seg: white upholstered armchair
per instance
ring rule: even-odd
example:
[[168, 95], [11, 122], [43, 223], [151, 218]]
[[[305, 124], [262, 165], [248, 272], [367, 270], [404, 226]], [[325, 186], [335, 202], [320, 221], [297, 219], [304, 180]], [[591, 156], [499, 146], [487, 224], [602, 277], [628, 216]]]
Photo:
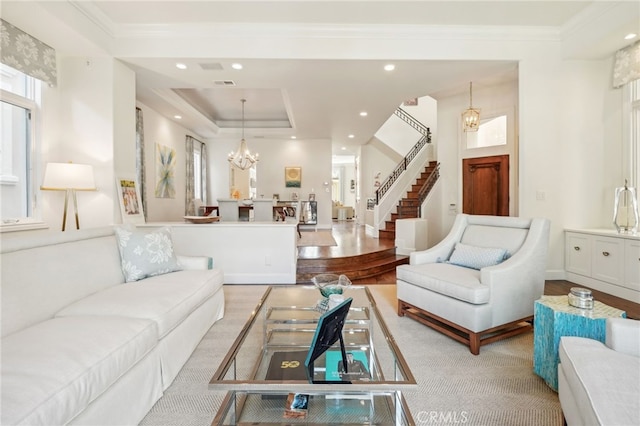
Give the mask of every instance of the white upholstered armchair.
[[547, 219], [494, 216], [479, 216], [459, 214], [449, 234], [439, 243], [430, 249], [411, 253], [410, 264], [396, 267], [397, 281], [398, 315], [411, 317], [469, 346], [474, 355], [479, 354], [480, 346], [530, 330], [533, 316], [534, 302], [543, 295], [550, 223]]

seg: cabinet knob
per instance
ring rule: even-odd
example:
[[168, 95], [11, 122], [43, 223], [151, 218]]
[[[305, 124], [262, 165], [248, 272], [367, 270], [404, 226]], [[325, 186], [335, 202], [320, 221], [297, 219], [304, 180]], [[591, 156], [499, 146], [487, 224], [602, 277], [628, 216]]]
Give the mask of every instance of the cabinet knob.
[[578, 246], [574, 246], [574, 250], [576, 251], [580, 251], [582, 249]]
[[607, 257], [611, 254], [609, 252], [605, 251], [603, 251], [602, 254], [606, 257]]

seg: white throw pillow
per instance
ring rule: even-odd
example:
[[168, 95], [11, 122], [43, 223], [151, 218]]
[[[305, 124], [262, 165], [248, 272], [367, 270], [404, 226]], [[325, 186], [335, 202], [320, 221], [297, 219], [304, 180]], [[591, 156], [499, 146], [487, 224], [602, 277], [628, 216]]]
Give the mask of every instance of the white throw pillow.
[[448, 263], [456, 265], [479, 270], [485, 267], [496, 265], [500, 263], [506, 259], [507, 255], [506, 249], [498, 248], [480, 247], [467, 245], [460, 243], [456, 243], [454, 250], [449, 259]]
[[137, 281], [150, 276], [154, 276], [176, 271], [182, 270], [173, 249], [170, 229], [166, 227], [155, 230], [143, 230], [127, 227], [116, 227], [115, 232], [120, 253], [122, 269], [126, 282]]

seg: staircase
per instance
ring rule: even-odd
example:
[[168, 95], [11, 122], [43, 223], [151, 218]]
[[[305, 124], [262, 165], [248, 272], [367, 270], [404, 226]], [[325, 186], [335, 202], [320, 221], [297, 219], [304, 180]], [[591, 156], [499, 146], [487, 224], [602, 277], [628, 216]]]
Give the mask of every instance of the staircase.
[[439, 170], [437, 162], [433, 161], [428, 164], [412, 186], [406, 197], [402, 198], [398, 203], [396, 209], [396, 213], [392, 213], [390, 220], [385, 221], [385, 228], [378, 231], [378, 235], [380, 239], [395, 240], [395, 222], [397, 219], [412, 218], [416, 218], [420, 217], [420, 211], [422, 203], [435, 184], [439, 176]]
[[[374, 252], [349, 256], [318, 259], [297, 259], [297, 284], [308, 284], [315, 275], [328, 273], [340, 275], [344, 274], [354, 283], [375, 283], [377, 279], [383, 279], [379, 282], [395, 282], [395, 272], [397, 265], [409, 264], [409, 256], [396, 254], [396, 249], [391, 242], [383, 249]], [[385, 222], [385, 230], [379, 230], [379, 239], [391, 240], [395, 242], [395, 220], [401, 218], [413, 218], [420, 217], [422, 204], [439, 177], [439, 167], [437, 162], [430, 162], [413, 185], [407, 196], [399, 201], [396, 210], [391, 216], [391, 220]], [[407, 169], [409, 165], [418, 155], [423, 148], [431, 142], [431, 133], [429, 128], [425, 126], [399, 107], [394, 114], [417, 131], [422, 135], [420, 139], [376, 191], [375, 203], [378, 204], [392, 187], [396, 181]]]

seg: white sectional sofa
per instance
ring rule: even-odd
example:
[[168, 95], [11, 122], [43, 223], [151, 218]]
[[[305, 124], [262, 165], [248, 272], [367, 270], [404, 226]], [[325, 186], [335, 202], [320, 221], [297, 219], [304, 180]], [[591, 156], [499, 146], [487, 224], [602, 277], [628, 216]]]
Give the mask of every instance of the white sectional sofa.
[[224, 315], [223, 271], [212, 269], [209, 258], [177, 257], [178, 271], [152, 276], [133, 282], [125, 282], [117, 239], [113, 228], [87, 230], [47, 233], [22, 238], [3, 238], [1, 250], [2, 320], [2, 348], [1, 371], [2, 411], [0, 421], [2, 425], [22, 424], [37, 425], [89, 424], [110, 425], [137, 424], [164, 393], [211, 325]]
[[605, 344], [592, 339], [577, 337], [561, 337], [559, 349], [560, 362], [558, 367], [559, 398], [567, 426], [611, 425], [616, 426], [640, 424], [640, 321], [621, 318], [607, 318]]

